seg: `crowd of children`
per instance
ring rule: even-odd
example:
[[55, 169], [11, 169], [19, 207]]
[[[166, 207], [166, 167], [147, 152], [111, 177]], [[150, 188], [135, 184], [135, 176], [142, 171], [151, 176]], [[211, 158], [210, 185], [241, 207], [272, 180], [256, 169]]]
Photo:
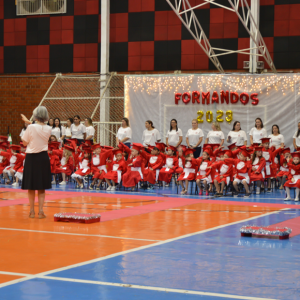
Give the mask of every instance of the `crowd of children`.
[[[133, 143], [131, 149], [127, 145], [121, 143], [115, 148], [98, 144], [92, 145], [91, 140], [86, 140], [78, 146], [77, 139], [69, 139], [65, 141], [64, 147], [52, 136], [49, 142], [48, 152], [52, 176], [52, 184], [55, 184], [60, 177], [60, 185], [65, 185], [67, 181], [73, 179], [77, 184], [77, 188], [83, 188], [86, 176], [91, 175], [92, 179], [89, 189], [101, 189], [103, 180], [107, 183], [107, 190], [114, 191], [119, 184], [134, 191], [139, 184], [152, 190], [157, 182], [165, 182], [165, 186], [169, 185], [173, 178], [182, 188], [180, 194], [184, 195], [188, 193], [189, 182], [195, 181], [198, 187], [199, 195], [212, 193], [215, 187], [215, 196], [221, 197], [226, 186], [233, 188], [234, 196], [238, 196], [240, 189], [244, 187], [244, 197], [249, 197], [251, 193], [249, 184], [254, 183], [251, 188], [255, 187], [255, 193], [260, 194], [265, 187], [267, 181], [267, 192], [271, 191], [272, 178], [280, 184], [279, 189], [285, 188], [287, 196], [284, 200], [291, 200], [290, 189], [295, 187], [296, 191], [295, 201], [299, 201], [300, 181], [300, 152], [291, 153], [289, 148], [281, 147], [277, 149], [269, 146], [270, 138], [262, 138], [260, 143], [249, 146], [237, 146], [233, 144], [225, 150], [219, 144], [204, 144], [202, 156], [195, 159], [192, 153], [196, 150], [181, 145], [177, 149], [172, 146], [167, 147], [164, 143], [158, 143], [154, 146], [145, 147], [141, 144]], [[10, 145], [5, 136], [0, 136], [0, 174], [8, 184], [17, 185], [22, 178], [23, 169], [26, 157], [24, 144]]]

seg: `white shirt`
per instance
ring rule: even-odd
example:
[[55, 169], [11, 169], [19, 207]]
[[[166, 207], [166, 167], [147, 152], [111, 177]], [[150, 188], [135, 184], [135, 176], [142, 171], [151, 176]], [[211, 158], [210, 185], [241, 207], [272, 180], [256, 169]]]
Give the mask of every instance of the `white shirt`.
[[243, 146], [245, 141], [247, 141], [247, 137], [245, 131], [241, 130], [237, 132], [235, 131], [230, 131], [227, 136], [227, 140], [230, 135], [231, 139], [229, 141], [230, 144], [236, 143], [236, 146]]
[[253, 143], [257, 143], [261, 144], [261, 140], [262, 138], [266, 138], [267, 136], [267, 132], [264, 127], [260, 130], [256, 130], [258, 129], [255, 127], [253, 127], [250, 131], [249, 135], [253, 137]]
[[[202, 129], [198, 128], [194, 130], [195, 129], [191, 129], [193, 128], [189, 129], [186, 135], [186, 138], [189, 138], [189, 145], [194, 147], [195, 146], [196, 146], [200, 138], [204, 136]], [[199, 144], [198, 146], [199, 148], [201, 144]]]
[[161, 136], [158, 130], [154, 128], [155, 129], [148, 131], [150, 130], [145, 129], [142, 136], [143, 144], [144, 146], [148, 145], [153, 146], [155, 146], [155, 143], [160, 140], [161, 140]]
[[300, 133], [298, 137], [297, 136], [297, 132], [298, 132], [297, 130], [293, 136], [294, 139], [295, 137], [296, 141], [295, 140], [297, 147], [300, 147]]
[[56, 127], [52, 128], [51, 136], [52, 135], [56, 136], [58, 142], [60, 140], [61, 136], [61, 132], [59, 127]]
[[209, 131], [207, 136], [208, 140], [208, 144], [219, 144], [222, 142], [220, 141], [225, 139], [224, 135], [222, 131]]
[[91, 136], [92, 136], [91, 140], [93, 140], [95, 132], [95, 130], [93, 126], [90, 126], [86, 127], [86, 137]]
[[272, 134], [268, 136], [271, 140], [270, 141], [270, 147], [274, 146], [277, 149], [281, 147], [281, 143], [284, 143], [285, 142], [284, 138], [282, 134], [280, 134], [276, 136]]
[[26, 150], [26, 153], [39, 153], [43, 151], [47, 151], [48, 149], [48, 141], [51, 134], [52, 129], [53, 128], [47, 125], [32, 124], [27, 127], [27, 128], [22, 138], [26, 143], [28, 143]]
[[71, 131], [71, 127], [62, 127], [62, 135], [66, 137], [71, 137], [72, 135]]
[[120, 142], [125, 138], [127, 138], [129, 139], [124, 142], [126, 143], [130, 143], [131, 141], [132, 135], [132, 131], [130, 127], [125, 128], [121, 127], [118, 130], [116, 137], [118, 138]]
[[23, 128], [19, 136], [22, 137], [24, 133], [26, 130], [23, 129], [25, 128]]
[[167, 133], [166, 138], [168, 138], [168, 143], [171, 147], [172, 146], [176, 147], [179, 141], [179, 137], [182, 137], [183, 136], [182, 132], [180, 128], [178, 128], [178, 131], [174, 130], [170, 131], [170, 129]]
[[84, 137], [84, 133], [86, 133], [86, 128], [83, 124], [79, 124], [77, 127], [75, 124], [72, 124], [71, 127], [72, 138], [81, 139], [85, 138]]

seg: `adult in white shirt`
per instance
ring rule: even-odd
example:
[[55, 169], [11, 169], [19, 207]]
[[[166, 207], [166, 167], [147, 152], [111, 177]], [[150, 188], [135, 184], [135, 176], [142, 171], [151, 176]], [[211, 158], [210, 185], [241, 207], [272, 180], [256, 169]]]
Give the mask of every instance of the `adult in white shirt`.
[[[48, 141], [51, 134], [52, 128], [44, 123], [49, 120], [47, 108], [43, 106], [38, 106], [33, 112], [33, 119], [35, 120], [35, 124], [29, 125], [22, 138], [24, 146], [27, 146], [26, 151], [26, 155], [23, 174], [22, 187], [23, 190], [28, 190], [28, 195], [30, 206], [30, 212], [29, 217], [34, 219], [35, 215], [34, 207], [35, 197], [35, 191], [38, 190], [38, 196], [39, 210], [38, 217], [41, 219], [46, 217], [43, 211], [43, 207], [45, 198], [45, 190], [51, 188], [51, 170], [49, 157], [47, 152], [48, 150]], [[21, 115], [23, 121], [29, 124], [32, 123], [23, 115]]]
[[201, 152], [201, 144], [203, 140], [203, 136], [204, 136], [202, 129], [198, 128], [198, 123], [197, 119], [193, 119], [192, 122], [192, 128], [188, 130], [188, 131], [186, 134], [186, 140], [187, 146], [191, 149], [195, 149], [195, 150], [194, 154], [193, 152], [194, 158], [198, 158], [200, 156]]
[[26, 130], [28, 125], [27, 123], [24, 123], [24, 127], [23, 127], [19, 136], [20, 136], [21, 139]]
[[272, 126], [272, 134], [268, 136], [270, 139], [270, 147], [274, 146], [277, 149], [284, 146], [284, 141], [285, 143], [284, 137], [280, 132], [279, 126], [275, 124], [275, 125]]
[[131, 143], [132, 135], [132, 131], [129, 124], [129, 119], [124, 117], [123, 119], [122, 117], [122, 124], [120, 128], [118, 130], [116, 137], [116, 143], [117, 145], [121, 142], [127, 146], [128, 147], [130, 147]]
[[253, 127], [250, 131], [249, 136], [250, 134], [250, 142], [252, 146], [254, 142], [255, 143], [261, 144], [261, 139], [267, 137], [267, 132], [264, 127], [262, 120], [260, 118], [256, 118], [255, 123], [255, 127]]
[[86, 134], [86, 138], [84, 139], [89, 140], [90, 140], [93, 145], [94, 136], [95, 132], [95, 130], [93, 126], [92, 119], [90, 118], [86, 118], [85, 120]]
[[235, 121], [233, 125], [233, 127], [232, 131], [229, 132], [227, 136], [227, 143], [231, 144], [235, 143], [237, 145], [235, 146], [240, 146], [247, 145], [247, 136], [245, 132], [241, 128], [240, 122], [239, 121]]
[[156, 143], [161, 141], [161, 136], [158, 130], [153, 126], [153, 122], [151, 120], [147, 120], [145, 123], [145, 125], [146, 129], [143, 132], [142, 139], [144, 147], [145, 146], [156, 146]]
[[298, 124], [298, 129], [293, 136], [293, 142], [294, 148], [296, 151], [299, 146], [300, 148], [300, 121]]
[[61, 140], [62, 134], [62, 129], [61, 125], [60, 120], [59, 118], [55, 118], [54, 121], [54, 126], [53, 124], [51, 135], [54, 135], [56, 137], [57, 141], [61, 143], [62, 145], [62, 138]]
[[73, 119], [74, 123], [71, 126], [71, 128], [72, 138], [77, 139], [77, 146], [80, 146], [84, 141], [86, 137], [86, 127], [82, 124], [80, 123], [81, 119], [80, 119], [79, 115], [75, 115]]
[[221, 130], [220, 124], [217, 122], [213, 122], [211, 127], [212, 129], [213, 130], [209, 131], [207, 137], [205, 141], [205, 144], [219, 144], [221, 147], [224, 143], [224, 138], [225, 140], [224, 134]]
[[182, 143], [183, 136], [182, 131], [179, 127], [178, 129], [177, 121], [176, 119], [172, 119], [170, 123], [170, 130], [168, 130], [166, 137], [166, 142], [167, 146], [172, 146], [176, 148]]
[[62, 126], [62, 139], [64, 142], [65, 144], [66, 140], [67, 139], [71, 139], [72, 137], [71, 126], [73, 123], [73, 118], [68, 118], [66, 122], [66, 124], [63, 128]]

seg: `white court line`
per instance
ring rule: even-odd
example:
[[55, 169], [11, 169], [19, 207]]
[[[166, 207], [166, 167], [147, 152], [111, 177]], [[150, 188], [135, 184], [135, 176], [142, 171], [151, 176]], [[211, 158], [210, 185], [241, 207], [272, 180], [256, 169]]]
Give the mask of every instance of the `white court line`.
[[21, 276], [35, 276], [31, 274], [18, 273], [14, 272], [10, 272], [0, 271], [0, 274], [6, 275]]
[[57, 280], [71, 282], [90, 284], [110, 286], [130, 288], [136, 289], [149, 290], [164, 292], [170, 292], [182, 294], [199, 295], [211, 296], [227, 298], [233, 299], [252, 300], [275, 300], [277, 299], [263, 298], [251, 297], [225, 294], [217, 293], [204, 292], [188, 290], [177, 289], [146, 286], [130, 284], [125, 284], [105, 282], [98, 281], [82, 280], [67, 278], [54, 277], [42, 276], [37, 277], [41, 279]]
[[113, 236], [99, 235], [88, 234], [72, 233], [61, 232], [45, 231], [34, 230], [24, 229], [10, 228], [6, 228], [0, 227], [0, 230], [7, 230], [16, 231], [31, 232], [42, 233], [59, 234], [66, 235], [81, 236], [100, 237], [118, 239], [135, 240], [142, 241], [146, 241], [159, 242], [160, 240], [141, 239], [136, 238], [120, 237]]
[[[34, 278], [38, 278], [54, 273], [58, 272], [63, 271], [77, 267], [105, 260], [115, 257], [130, 253], [135, 252], [146, 249], [161, 245], [175, 241], [189, 237], [204, 233], [219, 229], [233, 225], [245, 222], [263, 217], [274, 214], [274, 211], [268, 213], [242, 220], [218, 226], [208, 229], [199, 231], [194, 233], [188, 234], [156, 243], [150, 245], [138, 247], [133, 249], [128, 250], [116, 253], [102, 257], [80, 263], [74, 264], [69, 266], [56, 269], [50, 271], [42, 272], [38, 274], [31, 276], [31, 275], [23, 278], [14, 280], [0, 284], [0, 288], [11, 285], [17, 283], [26, 281]], [[265, 298], [248, 298], [243, 299], [256, 300], [263, 299]], [[286, 208], [279, 210], [280, 211], [288, 210]], [[60, 280], [64, 280], [61, 277]]]

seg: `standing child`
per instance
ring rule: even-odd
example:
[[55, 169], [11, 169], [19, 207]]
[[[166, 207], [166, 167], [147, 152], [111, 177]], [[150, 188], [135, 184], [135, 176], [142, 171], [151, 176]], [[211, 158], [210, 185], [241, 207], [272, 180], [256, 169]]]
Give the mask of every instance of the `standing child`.
[[22, 167], [17, 166], [16, 165], [14, 169], [16, 172], [15, 174], [16, 182], [11, 185], [13, 186], [17, 186], [19, 184], [19, 180], [22, 180], [23, 178], [23, 173], [25, 161], [26, 155], [25, 150], [26, 152], [26, 146], [24, 146], [23, 142], [20, 142], [21, 149], [21, 153], [20, 154], [24, 156], [23, 162], [21, 166]]
[[287, 197], [283, 200], [287, 201], [292, 200], [290, 194], [290, 188], [296, 188], [296, 194], [295, 201], [299, 201], [300, 181], [300, 153], [298, 152], [293, 152], [295, 153], [291, 153], [292, 159], [287, 158], [288, 165], [289, 169], [289, 173], [288, 180], [284, 185], [285, 189], [286, 187], [286, 191]]
[[[196, 171], [198, 168], [198, 164], [196, 159], [194, 159], [193, 155], [194, 149], [187, 148], [184, 152], [184, 167], [183, 171], [177, 180], [180, 184], [182, 188], [181, 194], [183, 195], [187, 194], [188, 190], [189, 181], [191, 181], [195, 180], [196, 175]], [[185, 186], [183, 182], [183, 181], [185, 181]]]
[[48, 154], [50, 161], [50, 165], [52, 177], [52, 181], [51, 184], [55, 184], [56, 183], [55, 179], [55, 175], [56, 169], [58, 169], [60, 166], [60, 161], [59, 156], [55, 154], [55, 150], [56, 152], [58, 150], [58, 146], [52, 142], [48, 146]]
[[8, 156], [1, 154], [3, 152], [7, 153], [6, 150], [7, 152], [8, 144], [7, 146], [6, 142], [0, 142], [0, 176], [2, 174], [4, 169], [8, 166], [9, 166], [9, 158], [7, 158], [11, 156], [8, 155]]
[[279, 189], [282, 190], [287, 177], [288, 177], [289, 173], [289, 168], [287, 164], [287, 159], [288, 159], [292, 158], [290, 152], [290, 148], [286, 148], [282, 150], [282, 155], [280, 155], [280, 170], [277, 176], [278, 181], [279, 179], [280, 185]]

